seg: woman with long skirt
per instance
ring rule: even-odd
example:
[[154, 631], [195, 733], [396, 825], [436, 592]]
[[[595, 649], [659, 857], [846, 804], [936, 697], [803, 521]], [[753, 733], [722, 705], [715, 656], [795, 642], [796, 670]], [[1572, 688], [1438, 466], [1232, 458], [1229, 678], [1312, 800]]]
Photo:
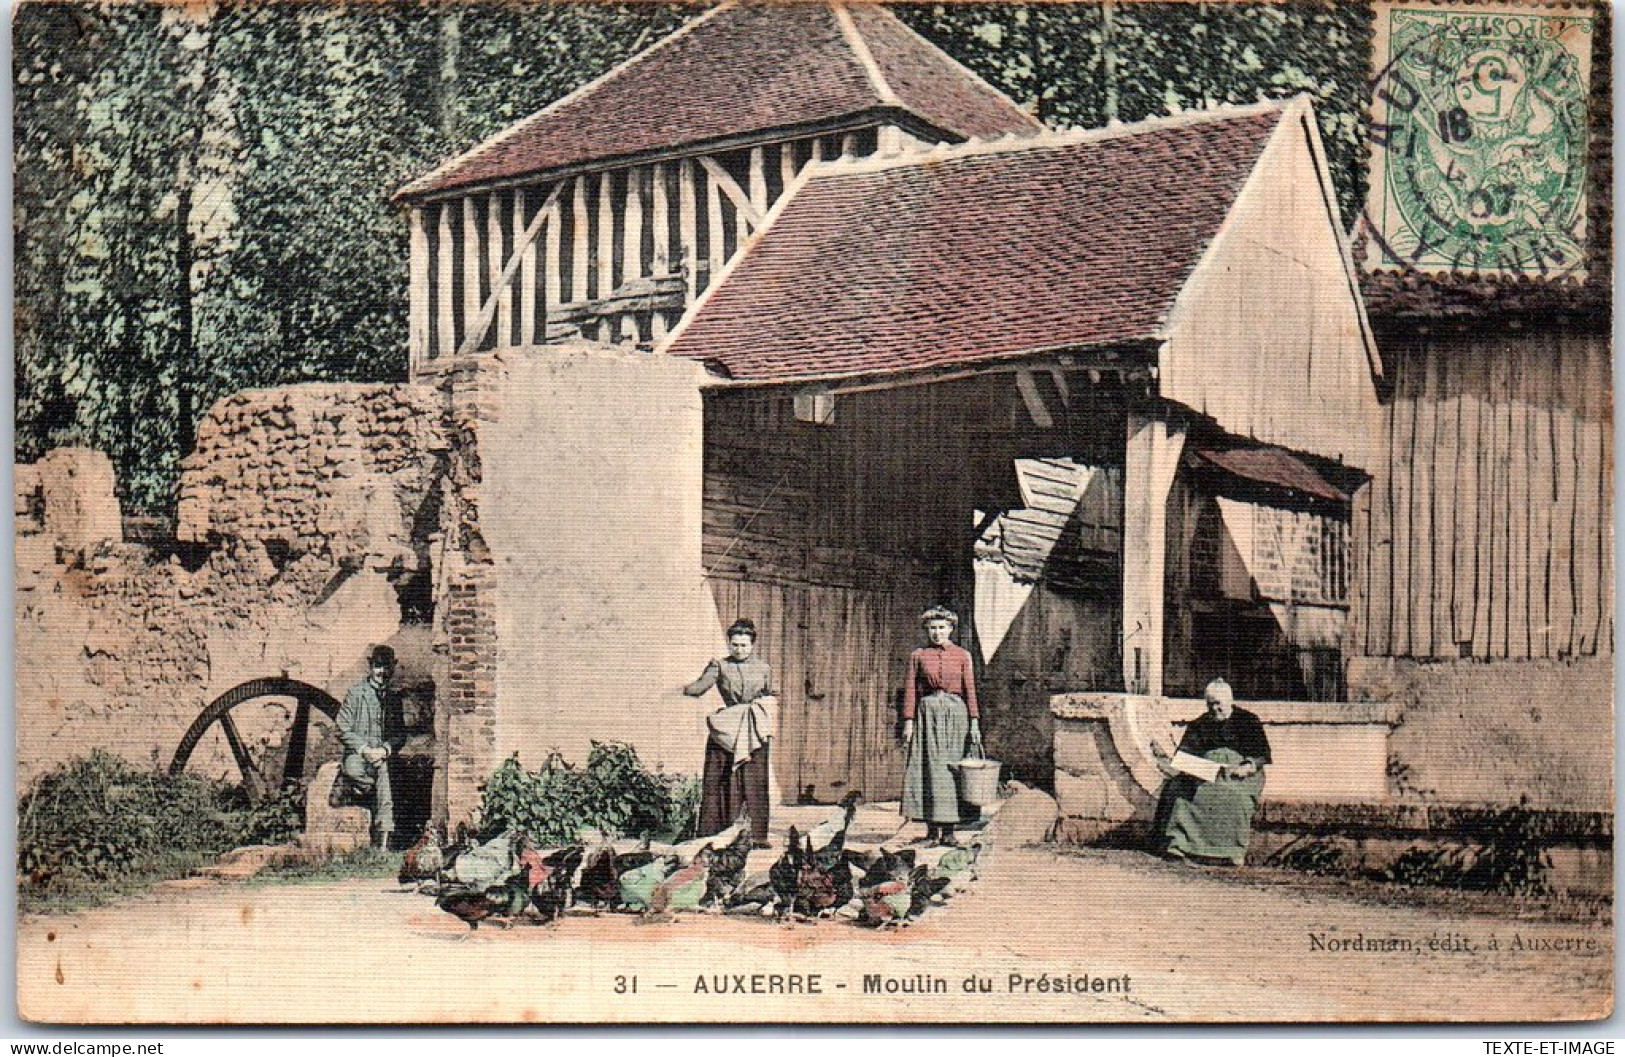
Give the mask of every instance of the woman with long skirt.
[[920, 615], [928, 643], [910, 654], [903, 706], [903, 736], [906, 758], [902, 810], [905, 818], [926, 822], [931, 843], [954, 845], [954, 829], [963, 816], [955, 775], [949, 765], [963, 759], [970, 744], [980, 745], [979, 714], [971, 654], [950, 641], [959, 619], [951, 610], [935, 606]]
[[769, 823], [769, 757], [773, 727], [771, 711], [779, 703], [771, 687], [771, 667], [754, 653], [758, 633], [751, 619], [739, 619], [727, 631], [728, 656], [711, 661], [699, 678], [683, 689], [688, 696], [699, 697], [715, 686], [724, 706], [706, 718], [709, 732], [705, 753], [698, 836], [708, 836], [728, 828], [744, 812], [748, 812], [754, 844], [767, 847]]

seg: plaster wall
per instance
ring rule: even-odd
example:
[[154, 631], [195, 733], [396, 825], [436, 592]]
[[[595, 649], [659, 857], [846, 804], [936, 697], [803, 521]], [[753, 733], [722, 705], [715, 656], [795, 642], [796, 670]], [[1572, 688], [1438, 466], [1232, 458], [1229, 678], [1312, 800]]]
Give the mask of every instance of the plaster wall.
[[497, 760], [516, 752], [527, 767], [539, 766], [555, 748], [574, 763], [584, 760], [593, 740], [625, 740], [651, 766], [698, 775], [705, 741], [703, 718], [715, 703], [685, 697], [680, 692], [723, 647], [717, 613], [702, 568], [703, 368], [691, 361], [583, 345], [498, 352], [484, 369], [501, 377], [484, 388], [495, 404], [478, 432], [480, 534], [489, 553], [495, 596], [494, 748]]

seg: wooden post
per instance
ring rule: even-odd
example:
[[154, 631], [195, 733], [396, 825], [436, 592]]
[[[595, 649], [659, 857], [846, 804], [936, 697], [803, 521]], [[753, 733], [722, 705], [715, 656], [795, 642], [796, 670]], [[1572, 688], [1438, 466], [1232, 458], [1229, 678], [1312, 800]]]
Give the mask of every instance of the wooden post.
[[[463, 324], [465, 328], [471, 326], [479, 314], [481, 303], [481, 277], [483, 269], [480, 251], [480, 237], [477, 212], [472, 195], [462, 198], [463, 241]], [[463, 342], [459, 336], [458, 348], [462, 348]]]
[[[626, 174], [622, 252], [623, 265], [621, 279], [623, 285], [645, 274], [642, 266], [643, 198], [641, 180], [646, 169], [640, 167], [629, 169]], [[628, 312], [621, 317], [621, 330], [634, 343], [640, 338], [636, 314]]]
[[451, 219], [454, 203], [447, 201], [439, 205], [438, 233], [436, 249], [437, 311], [437, 354], [445, 358], [454, 355], [457, 347], [455, 331], [455, 261], [453, 228]]
[[585, 176], [575, 178], [575, 190], [573, 205], [572, 288], [570, 300], [576, 302], [585, 301], [591, 296], [588, 283], [590, 258], [590, 220], [587, 181]]
[[779, 156], [781, 176], [781, 195], [788, 190], [798, 173], [798, 168], [796, 162], [797, 144], [793, 141], [783, 143], [779, 147]]
[[707, 170], [706, 190], [708, 225], [708, 266], [707, 287], [715, 282], [726, 260], [722, 205], [723, 194], [714, 163], [706, 165], [709, 159], [701, 158], [701, 163]]
[[513, 203], [513, 233], [515, 245], [523, 245], [519, 281], [519, 294], [520, 321], [517, 344], [528, 346], [535, 344], [536, 300], [536, 274], [537, 252], [534, 238], [523, 242], [527, 204], [527, 196], [524, 188], [515, 188]]
[[429, 282], [428, 237], [425, 228], [422, 208], [414, 207], [409, 210], [409, 376], [415, 376], [430, 353], [428, 346], [429, 310], [431, 292]]
[[683, 158], [678, 162], [679, 234], [680, 248], [687, 287], [685, 305], [692, 305], [697, 299], [699, 291], [697, 272], [698, 263], [697, 246], [698, 225], [694, 166], [691, 159]]
[[[664, 163], [656, 163], [651, 170], [651, 251], [650, 274], [666, 275], [670, 270], [670, 206], [666, 183], [668, 169]], [[651, 317], [651, 337], [657, 341], [666, 334], [668, 325], [663, 310], [655, 310]]]
[[497, 325], [496, 347], [506, 347], [512, 344], [512, 313], [511, 284], [501, 282], [504, 261], [501, 216], [501, 191], [492, 191], [488, 197], [487, 230], [487, 252], [488, 272], [487, 297], [495, 296], [497, 300]]
[[[614, 263], [615, 242], [614, 229], [613, 173], [606, 171], [599, 174], [598, 189], [597, 232], [597, 279], [594, 296], [598, 298], [609, 297], [615, 288]], [[603, 317], [600, 323], [600, 340], [612, 342], [617, 338], [617, 320], [612, 317]]]
[[1158, 697], [1163, 691], [1164, 600], [1168, 502], [1185, 440], [1184, 426], [1168, 422], [1163, 413], [1129, 412], [1124, 473], [1122, 655], [1124, 683], [1128, 691]]
[[556, 189], [546, 209], [547, 216], [543, 257], [544, 279], [545, 284], [541, 319], [538, 331], [544, 344], [547, 339], [546, 321], [564, 300], [563, 275], [562, 269], [563, 257], [561, 226], [562, 214], [560, 189]]
[[758, 215], [765, 215], [768, 207], [768, 194], [765, 169], [764, 148], [760, 146], [752, 147], [749, 154], [749, 200]]

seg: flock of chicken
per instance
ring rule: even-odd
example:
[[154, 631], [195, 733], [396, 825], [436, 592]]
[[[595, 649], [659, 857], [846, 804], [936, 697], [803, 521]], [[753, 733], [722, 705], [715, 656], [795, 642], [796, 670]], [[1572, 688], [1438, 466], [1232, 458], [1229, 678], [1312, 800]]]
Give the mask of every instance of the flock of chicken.
[[783, 918], [847, 917], [875, 927], [904, 925], [970, 885], [982, 845], [948, 848], [932, 863], [921, 862], [915, 848], [856, 848], [846, 843], [859, 796], [851, 793], [828, 820], [804, 834], [790, 827], [784, 854], [765, 871], [747, 875], [747, 856], [754, 846], [748, 817], [712, 838], [674, 846], [600, 840], [560, 848], [536, 849], [523, 834], [508, 833], [483, 843], [443, 844], [431, 828], [405, 855], [398, 880], [435, 897], [437, 906], [475, 928], [486, 919], [505, 925], [532, 914], [550, 925], [575, 906], [590, 912], [617, 910], [661, 920], [678, 911], [701, 911]]

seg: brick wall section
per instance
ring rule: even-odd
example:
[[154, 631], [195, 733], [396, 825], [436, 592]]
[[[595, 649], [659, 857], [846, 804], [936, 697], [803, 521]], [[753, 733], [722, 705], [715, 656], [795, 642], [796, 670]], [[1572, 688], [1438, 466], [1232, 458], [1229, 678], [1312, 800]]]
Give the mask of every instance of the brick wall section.
[[439, 376], [446, 411], [445, 428], [452, 445], [446, 464], [444, 501], [441, 510], [440, 572], [435, 641], [439, 695], [436, 732], [440, 761], [434, 811], [454, 825], [476, 816], [485, 782], [495, 767], [497, 708], [496, 686], [498, 651], [496, 615], [498, 576], [480, 526], [480, 502], [483, 476], [479, 442], [481, 428], [497, 419], [505, 373], [495, 356], [460, 357]]

